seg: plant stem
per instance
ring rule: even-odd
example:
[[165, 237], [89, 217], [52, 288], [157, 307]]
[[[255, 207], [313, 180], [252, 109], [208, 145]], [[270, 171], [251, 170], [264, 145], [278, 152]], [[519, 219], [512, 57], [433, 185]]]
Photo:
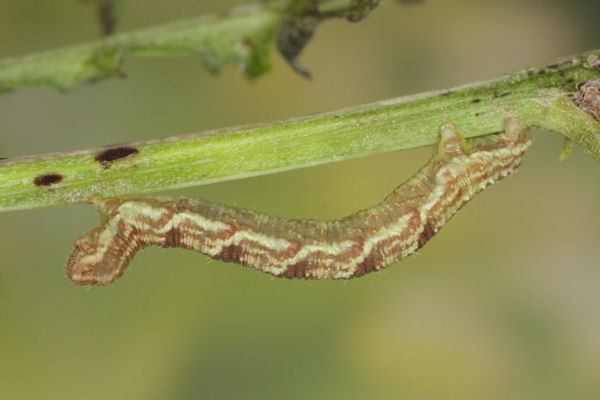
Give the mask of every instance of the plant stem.
[[[434, 144], [438, 141], [438, 129], [443, 123], [452, 122], [466, 138], [500, 132], [507, 117], [521, 118], [527, 125], [535, 125], [561, 133], [583, 148], [594, 159], [600, 161], [600, 124], [571, 101], [577, 82], [600, 78], [600, 71], [583, 66], [588, 55], [600, 53], [596, 50], [493, 79], [448, 90], [421, 94], [365, 105], [357, 108], [333, 112], [257, 127], [241, 127], [65, 153], [24, 157], [0, 161], [0, 211], [35, 208], [86, 202], [91, 196], [108, 198], [178, 188], [287, 170], [369, 155]], [[102, 153], [115, 147], [124, 149]]]
[[226, 15], [205, 16], [123, 34], [115, 35], [103, 40], [78, 46], [45, 52], [24, 57], [0, 60], [0, 92], [12, 90], [19, 87], [32, 86], [45, 86], [65, 91], [80, 83], [124, 74], [121, 68], [125, 55], [159, 57], [189, 55], [200, 57], [206, 68], [215, 73], [221, 70], [226, 62], [235, 65], [249, 77], [254, 78], [267, 72], [271, 69], [270, 50], [280, 26], [283, 15], [272, 7], [262, 6], [253, 6], [235, 10]]
[[[126, 75], [121, 66], [127, 56], [161, 57], [188, 56], [199, 57], [209, 72], [218, 73], [228, 63], [236, 66], [250, 79], [266, 74], [272, 67], [270, 50], [277, 41], [280, 52], [293, 63], [311, 37], [316, 24], [324, 19], [342, 17], [356, 21], [367, 15], [379, 2], [374, 0], [321, 0], [317, 3], [329, 10], [323, 15], [312, 9], [313, 0], [280, 0], [264, 4], [240, 7], [225, 14], [204, 16], [117, 35], [92, 43], [21, 57], [0, 60], [0, 93], [28, 86], [43, 86], [65, 91], [81, 83], [99, 80], [105, 78]], [[318, 19], [303, 31], [297, 26], [308, 17]], [[299, 33], [307, 36], [300, 40]]]

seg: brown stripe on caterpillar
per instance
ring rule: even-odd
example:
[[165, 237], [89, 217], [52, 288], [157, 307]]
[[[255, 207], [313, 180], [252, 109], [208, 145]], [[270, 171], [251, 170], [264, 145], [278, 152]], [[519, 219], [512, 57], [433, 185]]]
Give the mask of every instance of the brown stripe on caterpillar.
[[347, 279], [360, 276], [371, 271], [382, 269], [412, 254], [438, 232], [447, 221], [478, 192], [511, 173], [520, 165], [523, 155], [531, 142], [521, 120], [507, 119], [505, 133], [465, 141], [450, 123], [440, 127], [441, 139], [433, 158], [411, 178], [399, 186], [379, 204], [336, 221], [288, 220], [253, 211], [223, 206], [206, 201], [183, 198], [175, 200], [143, 199], [91, 200], [103, 217], [103, 225], [76, 240], [74, 250], [68, 261], [67, 272], [74, 283], [85, 285], [105, 285], [120, 277], [136, 251], [151, 245], [192, 249], [216, 259], [234, 262], [277, 276], [310, 279]]

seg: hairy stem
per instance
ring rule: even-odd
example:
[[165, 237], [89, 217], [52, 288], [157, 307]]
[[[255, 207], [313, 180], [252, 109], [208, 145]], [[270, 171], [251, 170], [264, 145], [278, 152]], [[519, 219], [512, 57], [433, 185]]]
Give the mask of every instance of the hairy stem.
[[452, 122], [466, 138], [501, 132], [506, 118], [521, 118], [526, 125], [535, 125], [561, 133], [577, 144], [594, 159], [600, 161], [600, 123], [572, 102], [579, 82], [600, 78], [600, 70], [584, 64], [590, 55], [600, 54], [597, 50], [485, 81], [447, 90], [416, 95], [375, 103], [355, 108], [255, 127], [241, 127], [84, 150], [66, 153], [31, 156], [0, 161], [0, 211], [35, 208], [86, 202], [91, 196], [107, 198], [178, 188], [240, 178], [432, 144], [439, 142], [438, 129], [443, 123]]

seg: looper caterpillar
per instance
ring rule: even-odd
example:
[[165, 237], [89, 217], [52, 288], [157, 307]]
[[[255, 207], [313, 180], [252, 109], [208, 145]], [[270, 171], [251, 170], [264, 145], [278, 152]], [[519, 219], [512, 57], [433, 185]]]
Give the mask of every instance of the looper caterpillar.
[[498, 180], [511, 174], [520, 164], [525, 151], [531, 143], [528, 133], [520, 119], [506, 119], [506, 132], [465, 141], [450, 123], [440, 127], [441, 139], [433, 158], [411, 178], [399, 186], [379, 204], [335, 221], [287, 220], [252, 211], [186, 198], [173, 200], [135, 199], [91, 200], [104, 219], [103, 225], [76, 240], [74, 250], [68, 261], [67, 272], [73, 283], [85, 285], [106, 285], [119, 277], [137, 251], [149, 245], [193, 249], [216, 259], [234, 262], [277, 276], [310, 279], [347, 279], [360, 276], [370, 271], [382, 269], [412, 254], [438, 232], [451, 217], [478, 192]]

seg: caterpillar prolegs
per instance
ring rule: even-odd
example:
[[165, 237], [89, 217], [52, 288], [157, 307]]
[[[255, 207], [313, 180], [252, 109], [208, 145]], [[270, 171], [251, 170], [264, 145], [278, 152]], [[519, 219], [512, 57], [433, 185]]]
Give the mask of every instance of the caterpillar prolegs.
[[103, 217], [104, 225], [75, 240], [75, 249], [68, 260], [67, 273], [74, 283], [85, 285], [104, 285], [112, 282], [121, 275], [136, 252], [147, 246], [179, 247], [198, 251], [215, 259], [238, 263], [279, 277], [313, 279], [347, 279], [385, 268], [412, 254], [426, 243], [464, 204], [485, 187], [510, 174], [519, 166], [526, 150], [531, 143], [528, 133], [520, 119], [506, 119], [506, 132], [465, 141], [450, 123], [440, 127], [441, 139], [431, 160], [412, 177], [398, 187], [379, 204], [334, 221], [288, 220], [253, 211], [185, 198], [173, 200], [143, 199], [91, 200]]

